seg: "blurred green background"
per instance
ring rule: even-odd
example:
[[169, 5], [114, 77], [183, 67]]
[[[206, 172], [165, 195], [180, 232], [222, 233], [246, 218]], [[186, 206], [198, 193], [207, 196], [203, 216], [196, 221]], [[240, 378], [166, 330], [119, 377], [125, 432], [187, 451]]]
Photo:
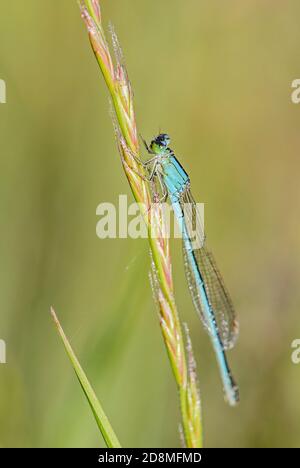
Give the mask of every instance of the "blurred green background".
[[[173, 447], [179, 445], [178, 424], [180, 419], [177, 394], [162, 340], [148, 278], [149, 262], [147, 240], [101, 240], [96, 237], [96, 206], [103, 201], [116, 203], [121, 192], [131, 196], [117, 153], [110, 119], [107, 93], [90, 46], [75, 0], [10, 2], [1, 0], [0, 35], [0, 78], [7, 82], [7, 104], [0, 105], [1, 171], [0, 337], [7, 343], [7, 365], [0, 365], [0, 446], [51, 447], [98, 446], [104, 444], [51, 321], [48, 308], [53, 305], [124, 447]], [[172, 146], [191, 176], [195, 198], [206, 204], [206, 231], [235, 303], [240, 322], [240, 340], [228, 357], [241, 390], [241, 404], [233, 410], [224, 403], [216, 362], [208, 338], [195, 315], [184, 278], [180, 241], [172, 242], [177, 303], [182, 319], [189, 324], [196, 354], [201, 389], [206, 446], [300, 446], [300, 367], [291, 363], [291, 342], [300, 336], [300, 289], [298, 283], [300, 271], [299, 123], [300, 107], [291, 102], [291, 81], [299, 77], [300, 7], [299, 0], [188, 1], [102, 0], [105, 24], [112, 19], [121, 40], [134, 89], [139, 129], [148, 140], [161, 129], [172, 135]]]

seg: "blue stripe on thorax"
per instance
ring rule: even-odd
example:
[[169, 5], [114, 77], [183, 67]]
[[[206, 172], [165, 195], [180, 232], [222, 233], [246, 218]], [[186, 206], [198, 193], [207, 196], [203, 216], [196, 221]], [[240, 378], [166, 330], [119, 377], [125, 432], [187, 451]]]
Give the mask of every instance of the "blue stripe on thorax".
[[178, 195], [184, 191], [187, 187], [190, 181], [188, 175], [183, 168], [172, 151], [171, 156], [164, 158], [160, 159], [160, 164], [163, 170], [163, 176], [164, 182], [168, 190], [170, 197]]

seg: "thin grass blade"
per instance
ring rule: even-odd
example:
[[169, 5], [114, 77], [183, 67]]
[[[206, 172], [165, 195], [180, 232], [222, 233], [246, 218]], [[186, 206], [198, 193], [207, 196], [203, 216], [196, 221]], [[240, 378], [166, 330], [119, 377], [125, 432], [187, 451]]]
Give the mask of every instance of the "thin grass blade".
[[71, 346], [62, 328], [55, 312], [53, 308], [51, 308], [51, 314], [68, 356], [74, 369], [81, 386], [90, 406], [107, 447], [112, 448], [120, 448], [121, 446], [103, 409], [96, 395]]

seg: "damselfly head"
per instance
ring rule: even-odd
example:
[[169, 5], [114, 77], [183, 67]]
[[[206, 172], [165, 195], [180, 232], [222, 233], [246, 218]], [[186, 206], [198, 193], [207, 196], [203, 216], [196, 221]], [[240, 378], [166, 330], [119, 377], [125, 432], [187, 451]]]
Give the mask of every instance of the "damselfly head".
[[151, 144], [154, 144], [162, 148], [166, 148], [169, 146], [170, 142], [170, 138], [168, 134], [162, 134], [164, 133], [160, 134], [153, 140]]

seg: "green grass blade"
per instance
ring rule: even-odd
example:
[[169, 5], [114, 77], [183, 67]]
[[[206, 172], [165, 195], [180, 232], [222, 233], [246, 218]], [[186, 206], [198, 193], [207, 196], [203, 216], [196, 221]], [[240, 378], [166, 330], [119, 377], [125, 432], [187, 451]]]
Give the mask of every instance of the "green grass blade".
[[121, 446], [109, 422], [95, 393], [72, 348], [62, 328], [53, 308], [51, 308], [51, 314], [60, 336], [62, 340], [68, 356], [74, 369], [81, 386], [91, 408], [99, 428], [108, 448], [120, 448]]

